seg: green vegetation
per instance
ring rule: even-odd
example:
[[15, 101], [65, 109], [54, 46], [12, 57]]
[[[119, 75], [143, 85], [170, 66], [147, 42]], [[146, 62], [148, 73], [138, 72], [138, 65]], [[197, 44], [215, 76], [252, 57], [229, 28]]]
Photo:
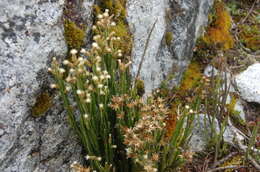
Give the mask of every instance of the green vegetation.
[[75, 24], [74, 22], [69, 20], [70, 19], [65, 19], [64, 24], [64, 36], [69, 49], [79, 49], [83, 46], [85, 37], [85, 29], [82, 29]]
[[85, 168], [77, 163], [72, 164], [72, 168], [78, 170], [84, 169], [86, 171], [94, 170], [102, 172], [119, 171], [146, 171], [150, 172], [155, 171], [159, 171], [163, 172], [177, 170], [185, 161], [185, 155], [189, 153], [184, 149], [191, 134], [192, 122], [194, 117], [188, 109], [183, 108], [176, 114], [178, 120], [174, 129], [171, 133], [171, 135], [167, 135], [166, 123], [169, 111], [164, 100], [160, 97], [150, 96], [145, 100], [140, 97], [143, 93], [144, 85], [141, 80], [137, 80], [132, 86], [128, 68], [131, 63], [121, 49], [120, 45], [126, 43], [114, 31], [118, 29], [107, 9], [104, 13], [98, 15], [97, 24], [92, 27], [95, 34], [93, 38], [92, 48], [88, 51], [84, 49], [80, 50], [81, 56], [77, 56], [78, 51], [74, 49], [71, 50], [71, 59], [63, 61], [64, 69], [54, 57], [52, 66], [49, 70], [53, 75], [56, 83], [51, 85], [52, 88], [57, 88], [64, 103], [64, 107], [67, 111], [70, 123], [80, 139], [86, 153], [85, 160], [86, 158], [88, 168]]

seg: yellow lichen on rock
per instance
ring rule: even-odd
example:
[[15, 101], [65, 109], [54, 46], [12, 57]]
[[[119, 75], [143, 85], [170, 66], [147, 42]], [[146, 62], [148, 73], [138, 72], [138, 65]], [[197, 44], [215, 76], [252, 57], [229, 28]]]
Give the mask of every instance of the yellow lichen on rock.
[[226, 50], [234, 47], [234, 41], [232, 36], [230, 32], [231, 26], [231, 17], [228, 12], [225, 8], [225, 6], [223, 2], [216, 2], [214, 5], [215, 15], [211, 25], [206, 31], [206, 33], [203, 38], [204, 41], [208, 44], [214, 44], [220, 46], [221, 49]]

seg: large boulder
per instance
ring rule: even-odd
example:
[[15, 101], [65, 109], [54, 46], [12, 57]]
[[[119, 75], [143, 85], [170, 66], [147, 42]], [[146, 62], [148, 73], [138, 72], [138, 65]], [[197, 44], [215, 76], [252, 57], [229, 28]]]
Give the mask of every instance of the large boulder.
[[260, 104], [260, 63], [255, 63], [247, 68], [247, 69], [235, 77], [236, 85], [237, 83], [237, 88], [239, 92], [241, 97], [245, 100], [249, 102], [254, 102]]
[[[202, 32], [202, 28], [207, 22], [209, 10], [213, 4], [213, 0], [184, 0], [178, 1], [170, 0], [128, 0], [127, 5], [128, 16], [127, 19], [129, 23], [130, 29], [133, 35], [134, 42], [132, 54], [133, 61], [132, 72], [132, 76], [137, 76], [140, 63], [141, 65], [139, 77], [144, 80], [146, 93], [149, 93], [160, 85], [162, 81], [170, 79], [169, 86], [172, 86], [180, 81], [183, 72], [189, 63], [191, 58], [196, 39]], [[171, 75], [175, 75], [172, 80]], [[147, 41], [147, 47], [145, 46]]]
[[[65, 57], [67, 49], [63, 34], [63, 24], [62, 17], [63, 13], [64, 1], [53, 1], [39, 0], [35, 1], [27, 0], [1, 0], [0, 5], [0, 104], [0, 172], [9, 172], [13, 171], [20, 172], [60, 171], [69, 171], [69, 165], [75, 160], [80, 160], [81, 154], [81, 148], [73, 133], [67, 124], [66, 115], [63, 111], [63, 109], [56, 97], [52, 96], [53, 107], [51, 108], [41, 117], [36, 118], [32, 117], [31, 109], [36, 102], [36, 98], [44, 89], [48, 92], [48, 87], [50, 79], [47, 73], [47, 69], [53, 56], [58, 55]], [[83, 4], [86, 8], [85, 16], [90, 17], [90, 7], [93, 0]]]

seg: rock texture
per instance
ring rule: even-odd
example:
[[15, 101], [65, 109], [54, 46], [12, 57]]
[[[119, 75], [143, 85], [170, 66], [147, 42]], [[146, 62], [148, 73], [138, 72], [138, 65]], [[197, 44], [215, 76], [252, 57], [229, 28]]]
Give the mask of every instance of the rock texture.
[[[37, 96], [49, 86], [49, 80], [47, 72], [51, 58], [56, 55], [65, 56], [67, 50], [63, 35], [63, 22], [62, 20], [64, 1], [36, 0], [37, 1], [25, 0], [1, 0], [0, 5], [0, 109], [0, 172], [26, 172], [65, 171], [69, 171], [69, 166], [73, 160], [80, 160], [81, 148], [67, 124], [66, 116], [58, 102], [55, 97], [53, 98], [54, 106], [42, 117], [34, 119], [31, 115], [31, 108], [34, 104]], [[90, 3], [84, 3], [85, 10], [87, 18], [91, 15], [89, 7], [93, 1], [87, 1]]]
[[[204, 114], [199, 114], [195, 116], [197, 117], [196, 118], [194, 123], [194, 127], [192, 131], [192, 137], [191, 137], [189, 145], [190, 145], [191, 151], [197, 152], [202, 151], [206, 148], [206, 145], [211, 138], [211, 127], [208, 116]], [[236, 128], [232, 125], [231, 121], [229, 120], [224, 132], [223, 137], [224, 141], [228, 143], [233, 144], [234, 140], [236, 139], [240, 141], [244, 138], [242, 133]], [[218, 133], [220, 132], [218, 120], [216, 119], [214, 119], [214, 124], [216, 128], [216, 133]]]
[[253, 102], [258, 103], [260, 104], [260, 63], [255, 63], [247, 68], [246, 70], [235, 77], [236, 82], [238, 90], [240, 93], [241, 97], [245, 100], [249, 102]]
[[[128, 0], [127, 6], [128, 14], [127, 19], [129, 23], [131, 32], [133, 33], [134, 43], [132, 55], [133, 60], [132, 75], [136, 76], [141, 63], [140, 78], [144, 80], [146, 92], [150, 93], [153, 89], [158, 87], [163, 80], [170, 79], [169, 86], [178, 83], [181, 78], [183, 72], [189, 63], [192, 56], [192, 51], [194, 47], [196, 38], [200, 35], [201, 29], [206, 23], [209, 10], [213, 3], [213, 0], [133, 0]], [[166, 44], [166, 33], [172, 34], [173, 39]], [[142, 58], [147, 40], [148, 38], [148, 44], [144, 58]], [[170, 78], [173, 73], [174, 79]], [[149, 37], [150, 32], [151, 32], [151, 36]]]

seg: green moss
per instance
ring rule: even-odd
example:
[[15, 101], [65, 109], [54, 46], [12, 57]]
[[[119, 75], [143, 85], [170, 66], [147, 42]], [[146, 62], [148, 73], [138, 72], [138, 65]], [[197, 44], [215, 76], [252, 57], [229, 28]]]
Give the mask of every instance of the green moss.
[[171, 32], [166, 32], [165, 35], [165, 40], [167, 46], [168, 44], [168, 47], [171, 43], [173, 39], [173, 33]]
[[135, 88], [136, 86], [137, 93], [139, 96], [143, 96], [145, 92], [145, 90], [144, 81], [140, 79], [137, 79], [135, 83]]
[[83, 46], [85, 37], [85, 29], [82, 29], [79, 27], [73, 22], [68, 19], [65, 19], [64, 22], [64, 36], [69, 49], [79, 49]]
[[35, 117], [39, 117], [43, 115], [52, 105], [52, 99], [48, 93], [46, 92], [41, 93], [36, 99], [36, 102], [34, 106], [32, 108], [32, 115]]

